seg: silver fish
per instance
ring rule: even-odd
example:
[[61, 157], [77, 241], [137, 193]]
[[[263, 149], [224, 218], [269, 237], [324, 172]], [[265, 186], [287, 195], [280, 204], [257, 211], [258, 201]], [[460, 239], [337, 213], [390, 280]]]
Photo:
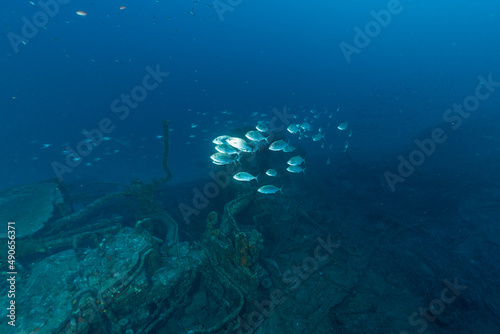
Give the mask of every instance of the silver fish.
[[315, 134], [312, 138], [312, 140], [316, 142], [322, 139], [325, 140], [325, 135], [321, 133], [319, 133]]
[[269, 146], [269, 150], [274, 151], [280, 151], [284, 149], [288, 144], [288, 143], [282, 140], [279, 140], [274, 142]]
[[275, 177], [277, 175], [277, 171], [274, 169], [269, 169], [266, 171], [266, 175], [270, 176], [271, 177]]
[[348, 125], [348, 124], [347, 120], [346, 122], [344, 122], [340, 124], [339, 124], [337, 128], [340, 130], [342, 130], [342, 131], [347, 129]]
[[215, 153], [210, 156], [211, 159], [218, 164], [228, 164], [237, 161], [239, 162], [240, 156], [237, 158], [236, 159], [230, 155], [225, 153], [223, 153], [217, 152], [219, 153]]
[[215, 144], [219, 145], [225, 143], [226, 139], [230, 138], [230, 136], [226, 135], [222, 135], [217, 137], [211, 141]]
[[273, 185], [266, 185], [261, 187], [257, 190], [259, 193], [266, 194], [273, 194], [279, 191], [282, 193], [282, 188], [279, 188]]
[[235, 148], [244, 152], [253, 152], [252, 147], [244, 140], [240, 138], [234, 137], [230, 137], [226, 139], [226, 143]]
[[287, 152], [293, 152], [296, 148], [291, 145], [287, 145], [283, 150], [283, 152], [289, 153]]
[[303, 130], [308, 131], [312, 131], [313, 129], [313, 128], [311, 124], [307, 122], [303, 122], [300, 126]]
[[300, 166], [294, 165], [292, 165], [288, 167], [287, 170], [288, 171], [292, 173], [298, 173], [303, 172], [305, 175], [305, 169], [308, 167], [302, 168]]
[[268, 122], [261, 121], [259, 122], [258, 123], [256, 127], [257, 130], [261, 132], [267, 132], [269, 131], [269, 127], [267, 123]]
[[230, 155], [239, 153], [240, 152], [231, 146], [225, 143], [224, 143], [216, 146], [215, 148], [218, 152], [223, 153], [230, 154]]
[[287, 132], [288, 130], [291, 134], [295, 134], [300, 131], [300, 125], [298, 124], [290, 124], [287, 128]]
[[300, 156], [295, 156], [288, 160], [287, 164], [293, 166], [299, 166], [303, 163], [305, 163], [305, 160]]
[[234, 179], [238, 181], [250, 181], [254, 179], [258, 182], [258, 176], [260, 175], [254, 176], [246, 172], [239, 172], [233, 176]]
[[246, 139], [247, 138], [253, 141], [261, 141], [265, 140], [268, 143], [267, 139], [270, 137], [265, 137], [258, 131], [250, 131], [245, 134]]

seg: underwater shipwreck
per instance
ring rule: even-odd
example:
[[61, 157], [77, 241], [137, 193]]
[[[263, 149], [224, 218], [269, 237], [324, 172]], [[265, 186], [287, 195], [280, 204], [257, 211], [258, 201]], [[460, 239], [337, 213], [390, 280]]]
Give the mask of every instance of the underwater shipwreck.
[[[488, 322], [485, 315], [474, 309], [479, 305], [493, 314], [497, 311], [494, 300], [499, 294], [489, 283], [494, 277], [481, 276], [481, 284], [473, 284], [479, 274], [477, 268], [482, 258], [498, 252], [498, 244], [487, 240], [481, 242], [476, 261], [458, 270], [459, 256], [434, 235], [429, 239], [432, 211], [423, 219], [415, 218], [417, 210], [402, 199], [383, 192], [377, 183], [370, 183], [366, 170], [359, 186], [349, 181], [348, 171], [337, 179], [316, 181], [328, 184], [334, 192], [326, 193], [310, 182], [286, 194], [269, 197], [252, 190], [229, 187], [217, 210], [199, 213], [198, 219], [205, 224], [187, 233], [178, 216], [167, 210], [160, 198], [169, 196], [168, 182], [172, 176], [167, 164], [169, 151], [168, 122], [164, 122], [164, 144], [163, 167], [168, 176], [148, 183], [136, 179], [129, 185], [93, 184], [79, 193], [54, 179], [20, 186], [0, 192], [2, 221], [15, 220], [17, 230], [16, 333], [127, 333], [409, 333], [479, 333]], [[465, 237], [470, 231], [460, 230], [448, 233], [455, 247], [467, 242]], [[433, 303], [447, 287], [449, 303]], [[0, 325], [0, 332], [6, 333], [12, 330], [4, 320]], [[448, 193], [437, 201], [451, 196], [450, 184], [442, 184]], [[9, 288], [5, 280], [0, 287], [3, 295]], [[1, 314], [5, 320], [9, 310], [3, 308]], [[395, 209], [404, 206], [405, 211]]]

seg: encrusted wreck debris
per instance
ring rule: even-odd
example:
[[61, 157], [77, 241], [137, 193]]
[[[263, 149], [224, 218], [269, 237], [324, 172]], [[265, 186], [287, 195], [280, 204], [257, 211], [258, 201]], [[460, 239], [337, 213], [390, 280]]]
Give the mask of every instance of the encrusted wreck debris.
[[[58, 186], [57, 182], [51, 181], [42, 182], [18, 186], [0, 192], [0, 220], [3, 222], [15, 221], [17, 230], [16, 234], [18, 238], [29, 236], [42, 228], [47, 221], [53, 217], [61, 216], [63, 213], [63, 198]], [[7, 230], [5, 229], [0, 232], [0, 238], [7, 238]]]

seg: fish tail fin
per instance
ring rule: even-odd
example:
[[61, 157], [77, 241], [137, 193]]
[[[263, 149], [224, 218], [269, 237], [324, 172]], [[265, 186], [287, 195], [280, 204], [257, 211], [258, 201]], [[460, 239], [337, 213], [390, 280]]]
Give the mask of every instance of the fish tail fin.
[[307, 167], [303, 168], [302, 172], [305, 174], [305, 171]]
[[279, 189], [282, 194], [283, 194], [282, 188], [284, 187], [280, 187]]
[[258, 183], [258, 177], [260, 176], [260, 172], [255, 178]]

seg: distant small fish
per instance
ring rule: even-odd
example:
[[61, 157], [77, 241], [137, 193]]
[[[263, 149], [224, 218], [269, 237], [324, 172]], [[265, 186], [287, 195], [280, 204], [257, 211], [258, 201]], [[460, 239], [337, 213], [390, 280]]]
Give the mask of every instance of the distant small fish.
[[287, 161], [287, 164], [293, 166], [299, 166], [303, 163], [305, 163], [305, 160], [300, 156], [295, 156], [293, 157]]
[[122, 10], [126, 9], [126, 7], [124, 6], [120, 6], [119, 9]]
[[292, 152], [296, 149], [295, 147], [291, 145], [287, 145], [283, 150], [283, 152], [290, 153], [288, 152]]
[[273, 185], [266, 185], [261, 187], [257, 190], [259, 193], [266, 194], [273, 194], [279, 191], [279, 192], [283, 193], [282, 190], [282, 188], [279, 188]]
[[345, 142], [343, 153], [344, 152], [345, 153], [348, 149], [349, 145], [348, 141]]
[[330, 162], [330, 158], [328, 158], [326, 162], [327, 165], [329, 165], [331, 161]]
[[191, 128], [196, 128], [198, 125], [194, 123], [192, 123], [191, 126]]
[[234, 179], [238, 181], [250, 181], [255, 179], [258, 183], [258, 176], [260, 175], [254, 176], [246, 172], [239, 172], [233, 176]]
[[267, 123], [268, 122], [261, 121], [259, 122], [258, 123], [256, 127], [257, 130], [261, 132], [265, 132], [265, 133], [269, 131], [269, 127]]
[[84, 11], [77, 11], [76, 14], [80, 16], [85, 16], [88, 14]]
[[337, 128], [340, 130], [342, 130], [342, 131], [347, 129], [348, 125], [348, 124], [347, 120], [346, 122], [344, 122], [340, 124], [339, 124]]
[[308, 131], [312, 131], [313, 129], [313, 128], [311, 124], [307, 122], [303, 122], [300, 126], [303, 130]]
[[303, 172], [305, 175], [305, 169], [308, 167], [302, 168], [300, 166], [296, 165], [292, 165], [288, 167], [287, 170], [288, 171], [292, 173], [298, 173]]
[[352, 137], [352, 129], [349, 129], [348, 136], [349, 138]]
[[295, 134], [299, 132], [300, 130], [300, 125], [298, 124], [291, 124], [287, 127], [287, 131], [291, 133], [291, 134]]
[[269, 150], [274, 151], [280, 151], [284, 149], [288, 144], [288, 143], [282, 140], [279, 140], [274, 142], [269, 146]]
[[325, 135], [321, 133], [319, 133], [315, 134], [312, 138], [312, 140], [316, 142], [322, 139], [325, 140]]
[[53, 145], [51, 144], [44, 144], [40, 147], [43, 149], [45, 149]]
[[269, 169], [266, 171], [266, 175], [270, 176], [271, 177], [275, 177], [277, 175], [277, 171], [274, 169]]

